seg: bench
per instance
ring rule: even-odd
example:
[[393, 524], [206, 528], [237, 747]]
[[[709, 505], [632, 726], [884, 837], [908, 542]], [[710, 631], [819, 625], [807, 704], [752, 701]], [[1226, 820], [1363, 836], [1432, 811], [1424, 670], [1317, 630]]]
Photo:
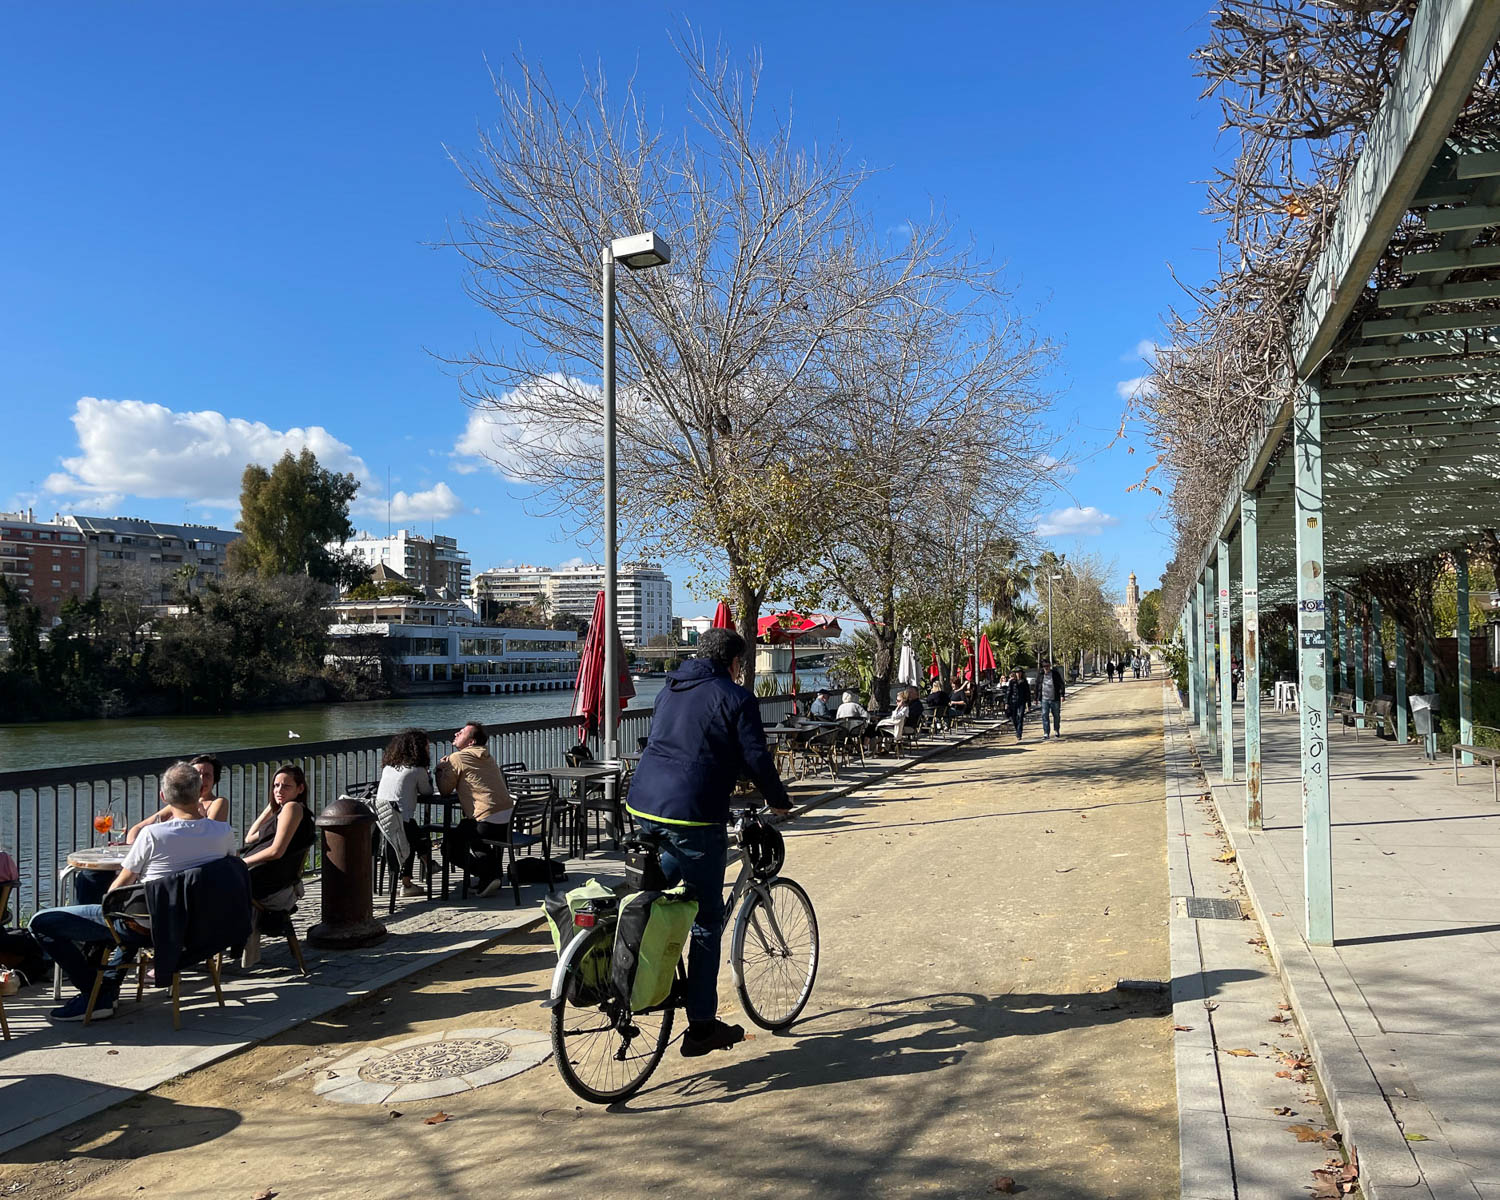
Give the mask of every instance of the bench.
[[1333, 715], [1339, 718], [1342, 732], [1342, 728], [1356, 727], [1355, 697], [1352, 692], [1343, 691], [1335, 693], [1334, 700]]
[[1459, 785], [1460, 781], [1459, 775], [1460, 755], [1466, 753], [1490, 763], [1492, 771], [1492, 785], [1495, 800], [1500, 803], [1500, 771], [1497, 771], [1497, 760], [1500, 760], [1500, 750], [1463, 743], [1454, 743], [1452, 747], [1453, 767], [1455, 786]]
[[1396, 708], [1393, 696], [1383, 695], [1374, 699], [1367, 708], [1367, 716], [1372, 720], [1377, 737], [1385, 736], [1381, 731], [1382, 721], [1392, 741], [1396, 738]]

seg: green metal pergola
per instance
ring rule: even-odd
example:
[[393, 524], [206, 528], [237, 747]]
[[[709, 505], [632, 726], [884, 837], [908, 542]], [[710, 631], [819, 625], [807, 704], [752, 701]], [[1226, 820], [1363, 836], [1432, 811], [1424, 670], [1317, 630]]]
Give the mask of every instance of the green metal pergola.
[[[1303, 799], [1305, 931], [1309, 943], [1330, 945], [1334, 937], [1327, 729], [1332, 598], [1365, 567], [1453, 552], [1458, 563], [1460, 720], [1463, 741], [1472, 741], [1466, 544], [1500, 521], [1500, 133], [1493, 145], [1458, 144], [1452, 128], [1500, 34], [1498, 0], [1424, 0], [1414, 18], [1399, 71], [1368, 134], [1328, 245], [1315, 267], [1294, 334], [1296, 385], [1290, 398], [1267, 409], [1264, 434], [1237, 472], [1179, 620], [1190, 659], [1189, 704], [1209, 752], [1219, 754], [1224, 779], [1236, 778], [1230, 685], [1232, 578], [1238, 574], [1246, 700], [1259, 699], [1259, 606], [1296, 601]], [[1438, 248], [1402, 258], [1400, 286], [1376, 291], [1370, 281], [1399, 227], [1416, 220], [1441, 239]], [[1244, 773], [1248, 824], [1261, 826], [1259, 704], [1246, 702]], [[1340, 670], [1350, 668], [1349, 636], [1362, 646], [1364, 637], [1346, 603], [1335, 629], [1346, 641]], [[1398, 631], [1396, 697], [1401, 733], [1405, 731], [1405, 648]], [[1353, 655], [1359, 704], [1367, 694], [1363, 652]], [[1379, 694], [1384, 653], [1374, 653], [1371, 680]], [[1378, 648], [1379, 609], [1369, 615]]]

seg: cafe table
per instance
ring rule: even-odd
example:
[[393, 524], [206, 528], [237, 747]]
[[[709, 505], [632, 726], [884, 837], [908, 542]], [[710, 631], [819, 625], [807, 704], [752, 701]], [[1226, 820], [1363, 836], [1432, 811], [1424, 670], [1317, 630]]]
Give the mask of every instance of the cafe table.
[[[72, 898], [68, 892], [68, 885], [74, 874], [82, 870], [106, 871], [112, 874], [117, 874], [131, 848], [128, 844], [80, 847], [68, 853], [65, 866], [59, 874], [58, 898], [61, 905], [71, 904]], [[54, 1000], [61, 1000], [62, 982], [61, 968], [54, 966]]]
[[[574, 767], [568, 766], [549, 768], [546, 773], [558, 787], [559, 796], [572, 812], [569, 824], [569, 854], [584, 857], [587, 852], [586, 814], [589, 810], [586, 794], [589, 783], [602, 783], [611, 778], [618, 780], [623, 770], [623, 762], [593, 762]], [[608, 817], [611, 836], [617, 847], [620, 842], [623, 817], [617, 786], [612, 797]], [[572, 795], [562, 795], [562, 786], [571, 782], [573, 790]]]

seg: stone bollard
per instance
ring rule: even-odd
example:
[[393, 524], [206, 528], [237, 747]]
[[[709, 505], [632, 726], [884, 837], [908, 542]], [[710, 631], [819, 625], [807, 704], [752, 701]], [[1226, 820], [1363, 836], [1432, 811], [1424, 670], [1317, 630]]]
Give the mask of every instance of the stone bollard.
[[323, 831], [322, 902], [322, 920], [308, 931], [307, 940], [314, 947], [329, 949], [351, 949], [375, 944], [387, 936], [387, 928], [373, 917], [371, 830], [377, 819], [367, 806], [348, 796], [341, 796], [319, 814], [314, 824]]

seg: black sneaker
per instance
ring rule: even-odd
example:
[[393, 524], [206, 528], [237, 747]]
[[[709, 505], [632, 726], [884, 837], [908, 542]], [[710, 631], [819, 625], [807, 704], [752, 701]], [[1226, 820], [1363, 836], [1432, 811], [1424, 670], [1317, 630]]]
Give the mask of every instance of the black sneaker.
[[705, 1055], [714, 1050], [727, 1050], [745, 1039], [744, 1027], [737, 1025], [730, 1025], [717, 1020], [696, 1025], [691, 1023], [682, 1040], [681, 1053], [683, 1057], [696, 1057]]
[[[81, 994], [74, 997], [62, 1006], [53, 1010], [48, 1014], [51, 1020], [61, 1022], [82, 1022], [87, 1012], [88, 1004], [88, 997]], [[114, 1014], [114, 998], [101, 995], [90, 1017], [91, 1021], [110, 1019]]]

